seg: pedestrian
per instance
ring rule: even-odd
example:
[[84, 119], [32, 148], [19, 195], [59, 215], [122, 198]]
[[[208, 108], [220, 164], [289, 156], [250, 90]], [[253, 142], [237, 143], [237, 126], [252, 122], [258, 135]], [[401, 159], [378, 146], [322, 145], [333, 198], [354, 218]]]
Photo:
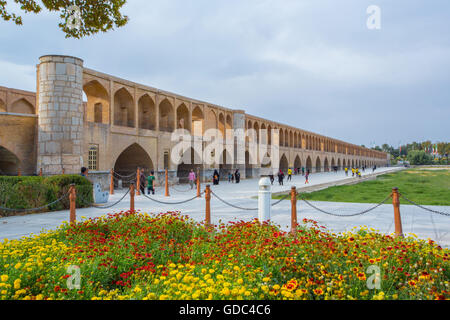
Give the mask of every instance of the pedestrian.
[[191, 169], [189, 173], [188, 180], [189, 178], [189, 182], [191, 189], [191, 191], [194, 187], [194, 183], [196, 179], [196, 175], [193, 169]]
[[288, 176], [287, 181], [292, 181], [292, 170], [290, 167], [288, 170]]
[[228, 182], [230, 183], [232, 179], [232, 174], [230, 170], [228, 173]]
[[231, 174], [231, 181], [233, 184], [235, 180], [235, 176], [232, 172]]
[[346, 166], [344, 170], [345, 170], [345, 175], [348, 176], [348, 169]]
[[82, 167], [81, 170], [80, 176], [81, 174], [81, 176], [86, 177], [87, 175], [88, 169], [86, 167]]
[[236, 169], [234, 176], [235, 176], [236, 184], [240, 183], [240, 174], [239, 169]]
[[269, 178], [270, 180], [272, 186], [274, 182], [274, 174], [273, 173], [269, 175]]
[[355, 169], [353, 166], [351, 170], [352, 170], [352, 177], [354, 177], [355, 173]]
[[213, 185], [219, 185], [219, 180], [220, 176], [217, 170], [215, 170], [213, 176]]
[[140, 184], [139, 189], [140, 187], [141, 194], [145, 194], [145, 187], [146, 181], [145, 170], [143, 169], [139, 169], [140, 175]]
[[278, 174], [278, 179], [279, 185], [283, 185], [284, 176], [285, 176], [281, 169], [280, 170]]
[[147, 178], [147, 182], [148, 194], [149, 196], [151, 192], [154, 196], [155, 192], [154, 182], [155, 180], [154, 171], [151, 171], [150, 175]]
[[305, 169], [306, 168], [302, 167], [302, 176], [306, 175], [305, 174]]
[[306, 173], [305, 178], [305, 184], [309, 184], [309, 169]]

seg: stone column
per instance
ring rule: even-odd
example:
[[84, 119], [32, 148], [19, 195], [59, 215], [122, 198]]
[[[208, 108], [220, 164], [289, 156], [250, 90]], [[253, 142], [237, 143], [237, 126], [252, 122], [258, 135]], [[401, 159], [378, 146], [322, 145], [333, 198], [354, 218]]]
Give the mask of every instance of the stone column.
[[49, 55], [40, 57], [38, 91], [39, 122], [38, 127], [38, 167], [43, 169], [43, 174], [61, 174], [63, 167], [66, 173], [72, 174], [79, 173], [83, 163], [83, 124], [84, 112], [82, 100], [82, 83], [83, 61], [79, 58], [55, 55]]

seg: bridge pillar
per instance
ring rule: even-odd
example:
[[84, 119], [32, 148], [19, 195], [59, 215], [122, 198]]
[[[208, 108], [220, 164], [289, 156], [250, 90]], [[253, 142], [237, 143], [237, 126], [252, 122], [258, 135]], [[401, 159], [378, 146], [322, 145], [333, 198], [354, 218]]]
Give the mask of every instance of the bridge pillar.
[[44, 174], [60, 174], [63, 167], [68, 174], [79, 173], [83, 163], [83, 136], [84, 110], [82, 98], [82, 80], [83, 60], [74, 57], [54, 55], [41, 56], [38, 68], [38, 75], [37, 92], [39, 113], [38, 132], [38, 162], [37, 166], [43, 169]]

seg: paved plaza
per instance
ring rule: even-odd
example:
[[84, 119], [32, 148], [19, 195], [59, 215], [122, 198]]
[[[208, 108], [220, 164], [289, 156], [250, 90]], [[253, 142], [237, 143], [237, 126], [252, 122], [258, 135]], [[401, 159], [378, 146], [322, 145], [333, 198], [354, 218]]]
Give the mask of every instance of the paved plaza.
[[[299, 221], [304, 218], [313, 219], [317, 221], [328, 229], [336, 233], [350, 230], [354, 227], [365, 226], [389, 234], [394, 232], [394, 217], [392, 204], [389, 200], [385, 204], [366, 214], [354, 217], [338, 217], [325, 214], [308, 206], [302, 201], [297, 204]], [[401, 214], [404, 234], [414, 233], [421, 239], [433, 239], [442, 246], [450, 247], [450, 221], [449, 217], [431, 213], [415, 206], [407, 205], [401, 205]], [[37, 234], [44, 229], [49, 230], [55, 229], [70, 217], [67, 210], [55, 212], [0, 218], [0, 239], [15, 239], [32, 234]], [[242, 180], [240, 184], [233, 184], [223, 181], [217, 186], [211, 186], [213, 192], [234, 205], [246, 208], [257, 208], [258, 179]], [[148, 199], [143, 196], [138, 196], [135, 201], [135, 208], [142, 212], [155, 213], [171, 211], [178, 211], [198, 221], [204, 220], [204, 197], [181, 204], [161, 204]], [[211, 204], [212, 222], [216, 224], [220, 221], [225, 222], [236, 220], [250, 220], [257, 217], [258, 212], [254, 210], [242, 210], [227, 206], [212, 195]], [[324, 202], [314, 201], [314, 205], [326, 211], [341, 214], [351, 214], [373, 207], [374, 204]], [[192, 190], [186, 185], [178, 185], [170, 189], [171, 197], [164, 197], [164, 186], [157, 189], [154, 199], [166, 202], [179, 202], [196, 196], [196, 189]], [[110, 209], [87, 208], [83, 209], [77, 209], [77, 220], [99, 217], [104, 215], [129, 209], [129, 197], [127, 196], [122, 202]], [[272, 208], [271, 220], [285, 230], [289, 230], [291, 204], [288, 198]], [[341, 181], [347, 178], [344, 172], [315, 173], [310, 176], [310, 186]], [[272, 192], [288, 191], [295, 185], [300, 191], [304, 184], [304, 177], [294, 175], [292, 181], [281, 186], [275, 181]], [[110, 205], [124, 196], [125, 190], [118, 190], [109, 200]], [[450, 206], [425, 206], [428, 208], [449, 213]], [[376, 172], [384, 172], [399, 169], [395, 168], [379, 168]], [[369, 169], [362, 176], [370, 175], [373, 170]], [[387, 195], [391, 190], [385, 190]]]

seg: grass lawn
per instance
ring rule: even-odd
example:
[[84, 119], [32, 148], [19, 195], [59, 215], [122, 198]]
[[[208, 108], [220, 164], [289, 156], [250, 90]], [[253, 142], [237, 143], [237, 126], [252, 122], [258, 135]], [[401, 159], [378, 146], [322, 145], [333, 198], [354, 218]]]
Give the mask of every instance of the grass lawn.
[[[383, 200], [391, 191], [393, 187], [398, 187], [400, 192], [406, 196], [411, 200], [423, 205], [441, 205], [450, 206], [450, 169], [424, 169], [411, 169], [393, 173], [378, 176], [376, 180], [362, 182], [358, 184], [331, 187], [326, 189], [310, 193], [306, 193], [301, 196], [309, 200], [339, 202], [366, 203], [377, 203]], [[409, 204], [405, 200], [401, 199], [401, 204]]]

